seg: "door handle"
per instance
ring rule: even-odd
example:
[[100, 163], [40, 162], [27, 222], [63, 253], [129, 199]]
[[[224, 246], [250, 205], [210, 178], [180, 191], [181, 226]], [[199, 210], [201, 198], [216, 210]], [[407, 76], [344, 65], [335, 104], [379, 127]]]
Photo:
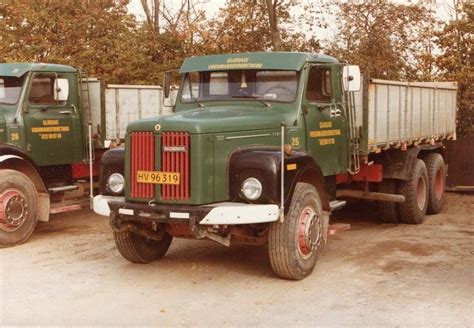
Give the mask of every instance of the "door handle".
[[72, 111], [66, 111], [68, 110], [64, 111], [60, 111], [59, 113], [61, 114], [70, 115], [72, 114]]

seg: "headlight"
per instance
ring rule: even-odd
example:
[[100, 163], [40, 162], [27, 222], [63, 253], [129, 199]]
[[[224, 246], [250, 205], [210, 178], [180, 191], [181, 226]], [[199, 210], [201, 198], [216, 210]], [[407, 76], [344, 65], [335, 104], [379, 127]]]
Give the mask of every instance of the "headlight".
[[124, 188], [124, 178], [121, 174], [117, 173], [112, 173], [109, 177], [107, 181], [107, 186], [110, 191], [115, 194], [119, 194], [123, 192]]
[[253, 201], [258, 199], [261, 196], [262, 192], [262, 185], [258, 179], [252, 177], [245, 179], [242, 185], [242, 192], [245, 197], [249, 200]]

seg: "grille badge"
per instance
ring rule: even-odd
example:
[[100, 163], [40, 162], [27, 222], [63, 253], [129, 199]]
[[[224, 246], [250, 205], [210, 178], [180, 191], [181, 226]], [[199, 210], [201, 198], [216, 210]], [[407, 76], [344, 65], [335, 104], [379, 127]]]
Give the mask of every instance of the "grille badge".
[[163, 151], [166, 152], [186, 152], [186, 147], [184, 146], [163, 146]]

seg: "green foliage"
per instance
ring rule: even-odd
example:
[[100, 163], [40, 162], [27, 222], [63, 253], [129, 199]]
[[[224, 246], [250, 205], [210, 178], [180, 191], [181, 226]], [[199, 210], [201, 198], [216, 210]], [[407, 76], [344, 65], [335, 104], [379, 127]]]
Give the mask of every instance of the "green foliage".
[[418, 59], [414, 50], [420, 41], [421, 32], [426, 30], [426, 22], [431, 21], [431, 12], [423, 6], [413, 4], [405, 5], [383, 0], [367, 0], [357, 1], [353, 0], [345, 1], [336, 0], [335, 3], [339, 10], [337, 14], [338, 32], [334, 41], [329, 44], [327, 51], [336, 57], [361, 66], [364, 70], [368, 71], [371, 77], [388, 79], [415, 78], [417, 73], [413, 71]]
[[442, 53], [437, 59], [437, 64], [440, 70], [441, 78], [445, 80], [458, 81], [458, 104], [459, 108], [458, 113], [458, 135], [463, 135], [474, 134], [474, 51], [473, 47], [474, 27], [474, 3], [465, 2], [460, 8], [456, 8], [458, 19], [445, 23], [442, 30], [437, 33], [437, 38], [436, 42]]

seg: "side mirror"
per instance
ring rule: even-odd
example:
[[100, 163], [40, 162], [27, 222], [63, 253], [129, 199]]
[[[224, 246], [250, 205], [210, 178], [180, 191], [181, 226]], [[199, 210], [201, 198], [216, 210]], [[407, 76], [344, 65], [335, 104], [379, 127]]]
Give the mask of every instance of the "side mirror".
[[170, 94], [171, 78], [171, 73], [172, 72], [168, 71], [164, 73], [164, 98], [169, 98]]
[[64, 78], [56, 78], [55, 81], [54, 100], [61, 102], [67, 101], [68, 97], [69, 90], [69, 86], [68, 79]]
[[351, 92], [355, 92], [360, 91], [361, 85], [361, 75], [359, 66], [355, 65], [348, 65], [343, 67], [343, 86], [345, 91]]

